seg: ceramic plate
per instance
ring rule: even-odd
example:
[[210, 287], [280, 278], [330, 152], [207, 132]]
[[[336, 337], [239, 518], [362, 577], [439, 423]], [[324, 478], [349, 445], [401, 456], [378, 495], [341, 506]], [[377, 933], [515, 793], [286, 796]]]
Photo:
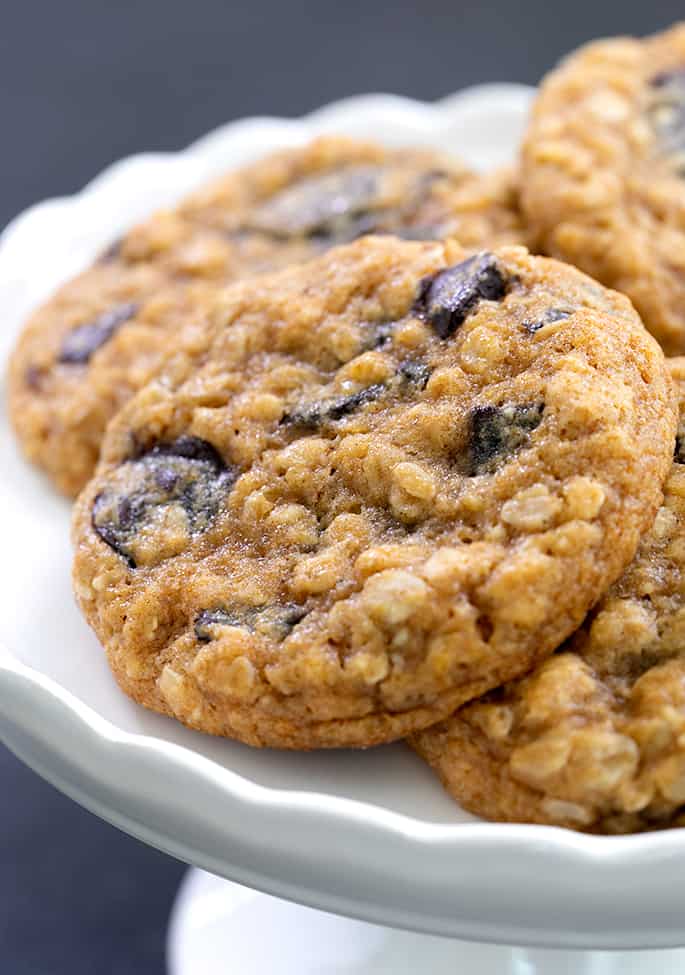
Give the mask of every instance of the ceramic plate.
[[[620, 947], [679, 944], [685, 886], [685, 834], [677, 831], [628, 838], [592, 838], [552, 828], [482, 824], [458, 808], [443, 792], [431, 772], [402, 744], [361, 752], [297, 754], [256, 751], [236, 743], [203, 736], [134, 705], [117, 690], [99, 645], [75, 609], [70, 587], [69, 507], [18, 455], [4, 413], [0, 418], [0, 536], [2, 540], [0, 644], [0, 737], [25, 761], [77, 801], [144, 840], [215, 873], [317, 907], [428, 932], [506, 942]], [[76, 196], [40, 203], [13, 222], [0, 240], [0, 300], [4, 321], [0, 352], [5, 357], [26, 313], [61, 281], [84, 266], [127, 225], [220, 172], [282, 146], [299, 144], [324, 131], [378, 139], [390, 145], [419, 144], [453, 150], [478, 168], [492, 167], [515, 156], [532, 93], [521, 86], [496, 85], [470, 89], [431, 106], [392, 96], [361, 96], [329, 106], [301, 120], [251, 119], [227, 125], [179, 153], [135, 156], [113, 165]]]

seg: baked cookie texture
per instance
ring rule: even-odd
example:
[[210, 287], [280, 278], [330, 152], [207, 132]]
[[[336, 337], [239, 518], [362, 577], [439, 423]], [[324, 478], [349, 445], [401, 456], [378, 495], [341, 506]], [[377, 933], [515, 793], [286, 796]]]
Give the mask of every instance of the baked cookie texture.
[[536, 101], [522, 153], [522, 204], [541, 250], [574, 264], [607, 285], [629, 295], [648, 328], [672, 356], [685, 352], [685, 23], [666, 32], [643, 40], [619, 38], [591, 43], [562, 62], [545, 80]]
[[671, 463], [676, 420], [674, 394], [661, 351], [642, 326], [629, 301], [569, 267], [508, 247], [467, 257], [455, 242], [404, 242], [391, 237], [367, 237], [308, 264], [228, 288], [206, 313], [211, 326], [183, 333], [184, 343], [160, 377], [130, 401], [108, 428], [97, 473], [76, 504], [74, 586], [79, 605], [104, 646], [117, 681], [132, 698], [198, 729], [259, 745], [299, 748], [371, 745], [403, 736], [449, 715], [458, 705], [529, 669], [555, 649], [578, 626], [594, 600], [628, 564], [661, 499], [661, 486]]
[[280, 152], [231, 174], [192, 195], [174, 210], [158, 213], [123, 237], [92, 267], [62, 287], [27, 323], [12, 357], [9, 376], [9, 402], [12, 421], [27, 457], [45, 470], [61, 492], [74, 496], [93, 473], [106, 424], [119, 408], [154, 376], [182, 326], [201, 322], [207, 291], [231, 281], [313, 258], [329, 247], [375, 230], [419, 238], [458, 235], [467, 247], [525, 242], [514, 174], [508, 171], [480, 178], [453, 159], [434, 152], [408, 149], [392, 150], [343, 138], [325, 137], [301, 148]]
[[665, 485], [664, 500], [651, 527], [643, 536], [636, 559], [592, 611], [580, 629], [559, 652], [524, 679], [501, 688], [463, 709], [453, 718], [412, 738], [413, 747], [434, 767], [453, 796], [467, 809], [491, 819], [549, 824], [600, 833], [633, 832], [684, 824], [685, 786], [685, 358], [671, 360], [671, 369], [679, 385], [681, 417], [672, 468]]

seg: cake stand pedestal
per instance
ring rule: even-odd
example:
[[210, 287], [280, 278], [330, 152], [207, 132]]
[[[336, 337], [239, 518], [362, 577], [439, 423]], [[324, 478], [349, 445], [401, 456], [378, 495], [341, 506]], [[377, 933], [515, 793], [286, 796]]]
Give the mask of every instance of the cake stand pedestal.
[[172, 914], [168, 938], [168, 975], [226, 975], [229, 971], [247, 975], [433, 975], [682, 975], [685, 971], [685, 950], [614, 952], [567, 951], [479, 944], [398, 930], [338, 916], [265, 895], [194, 868], [188, 872], [181, 885]]

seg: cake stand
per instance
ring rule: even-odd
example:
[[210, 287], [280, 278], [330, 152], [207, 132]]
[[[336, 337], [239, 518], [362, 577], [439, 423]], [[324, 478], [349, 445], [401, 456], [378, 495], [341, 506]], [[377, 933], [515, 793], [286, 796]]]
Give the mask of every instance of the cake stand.
[[[484, 975], [683, 973], [685, 953], [674, 949], [685, 942], [685, 833], [677, 830], [637, 837], [587, 837], [558, 829], [481, 823], [455, 806], [420, 760], [401, 744], [360, 752], [300, 754], [253, 750], [234, 742], [203, 736], [133, 704], [117, 690], [97, 642], [77, 612], [70, 591], [69, 506], [18, 456], [5, 415], [0, 416], [0, 534], [7, 554], [0, 571], [5, 610], [0, 616], [0, 738], [33, 769], [85, 807], [139, 838], [193, 865], [178, 895], [169, 935], [169, 975], [210, 975], [231, 970], [247, 975], [357, 975], [414, 973]], [[299, 144], [320, 132], [343, 132], [395, 144], [421, 144], [452, 149], [480, 168], [510, 160], [520, 137], [532, 92], [518, 85], [474, 88], [431, 106], [390, 96], [366, 96], [337, 103], [301, 120], [254, 119], [230, 124], [178, 154], [137, 156], [114, 165], [76, 196], [42, 203], [15, 220], [0, 240], [0, 304], [4, 319], [0, 355], [6, 356], [23, 318], [57, 283], [82, 267], [133, 220], [177, 197], [211, 176], [279, 146]]]

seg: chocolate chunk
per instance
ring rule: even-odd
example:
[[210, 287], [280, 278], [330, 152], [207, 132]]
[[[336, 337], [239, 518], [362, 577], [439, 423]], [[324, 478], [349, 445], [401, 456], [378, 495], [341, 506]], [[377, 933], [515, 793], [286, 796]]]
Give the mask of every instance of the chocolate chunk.
[[87, 362], [98, 348], [105, 344], [122, 324], [136, 315], [139, 306], [133, 303], [127, 303], [105, 311], [94, 320], [78, 326], [69, 332], [63, 341], [58, 359], [59, 362], [71, 364], [83, 364]]
[[334, 421], [338, 420], [355, 412], [361, 407], [375, 401], [386, 391], [387, 385], [384, 383], [377, 383], [364, 388], [350, 395], [332, 401], [328, 406], [326, 411], [327, 419]]
[[315, 429], [325, 423], [327, 404], [324, 402], [315, 402], [296, 408], [285, 413], [279, 421], [279, 425]]
[[[227, 466], [212, 444], [195, 437], [186, 436], [169, 443], [161, 443], [127, 461], [113, 474], [111, 482], [95, 499], [92, 515], [93, 528], [105, 543], [125, 559], [132, 568], [136, 567], [136, 547], [144, 532], [147, 551], [156, 532], [165, 532], [165, 519], [157, 517], [158, 512], [175, 508], [182, 516], [180, 524], [185, 523], [188, 538], [208, 528], [239, 474], [236, 469]], [[178, 535], [180, 522], [176, 516], [173, 531]], [[165, 552], [164, 539], [160, 537], [159, 552]]]
[[414, 226], [398, 227], [394, 234], [404, 240], [413, 241], [428, 241], [441, 239], [443, 235], [440, 225], [418, 225]]
[[97, 261], [97, 263], [103, 264], [110, 263], [117, 259], [121, 253], [123, 242], [123, 237], [120, 237], [111, 243], [100, 255]]
[[97, 534], [107, 545], [124, 558], [130, 568], [135, 568], [135, 562], [125, 549], [123, 539], [123, 534], [125, 530], [125, 526], [110, 518], [100, 518], [101, 509], [108, 505], [108, 499], [101, 493], [96, 496], [94, 502], [92, 516], [93, 527]]
[[178, 473], [169, 467], [162, 467], [155, 471], [155, 480], [158, 486], [163, 490], [167, 492], [172, 491], [178, 481]]
[[476, 407], [469, 416], [469, 475], [474, 476], [494, 470], [499, 460], [511, 455], [526, 444], [529, 434], [538, 427], [541, 421], [544, 409], [544, 403], [496, 406], [491, 405]]
[[440, 337], [445, 339], [452, 335], [481, 300], [499, 300], [506, 294], [507, 279], [495, 256], [488, 252], [483, 252], [422, 281], [415, 308], [417, 314], [427, 319]]
[[[212, 610], [202, 610], [195, 619], [194, 628], [195, 636], [199, 642], [210, 642], [214, 637], [210, 628], [217, 626], [245, 626], [245, 614], [231, 612], [222, 608], [217, 608]], [[251, 630], [251, 625], [247, 627]]]
[[685, 464], [685, 434], [679, 432], [675, 439], [674, 462], [681, 464]]
[[383, 383], [377, 383], [364, 388], [352, 394], [304, 405], [286, 413], [280, 420], [281, 424], [315, 429], [348, 416], [363, 406], [376, 400], [386, 392], [389, 384]]
[[161, 443], [154, 446], [150, 451], [145, 452], [153, 457], [162, 456], [182, 457], [187, 459], [211, 464], [218, 470], [224, 468], [224, 461], [214, 446], [202, 439], [191, 435], [184, 435], [169, 443]]
[[421, 360], [406, 360], [401, 363], [398, 371], [401, 380], [414, 386], [421, 390], [425, 389], [429, 380], [432, 370], [426, 363]]
[[280, 192], [257, 209], [250, 222], [250, 228], [279, 238], [306, 237], [342, 242], [351, 240], [374, 229], [374, 219], [370, 212], [377, 200], [383, 172], [381, 166], [359, 165], [309, 178]]
[[535, 333], [547, 325], [569, 318], [573, 313], [573, 309], [553, 308], [549, 308], [540, 319], [532, 321], [526, 321], [522, 323], [523, 328], [531, 334]]
[[229, 610], [222, 607], [211, 610], [202, 610], [196, 618], [194, 626], [195, 636], [199, 642], [209, 642], [215, 637], [211, 629], [216, 626], [241, 627], [268, 637], [277, 642], [282, 642], [292, 630], [307, 614], [306, 608], [294, 603], [255, 607], [239, 607]]
[[36, 392], [40, 391], [44, 374], [43, 370], [39, 367], [34, 365], [29, 365], [26, 369], [24, 375], [24, 381], [26, 386], [33, 391]]
[[652, 77], [649, 83], [652, 87], [657, 89], [674, 86], [681, 86], [685, 88], [685, 67], [661, 72]]
[[123, 497], [119, 502], [118, 509], [118, 521], [119, 527], [125, 530], [133, 527], [141, 512], [141, 507], [139, 499], [133, 500], [127, 497]]
[[420, 360], [405, 360], [399, 367], [394, 377], [384, 382], [373, 384], [349, 395], [318, 401], [300, 406], [284, 414], [280, 421], [280, 425], [312, 429], [316, 429], [344, 418], [366, 405], [376, 401], [388, 392], [395, 391], [399, 394], [406, 394], [412, 391], [424, 389], [430, 377], [432, 370], [426, 363]]
[[278, 630], [282, 634], [281, 639], [284, 639], [297, 624], [303, 620], [307, 614], [305, 608], [295, 603], [288, 603], [278, 607], [272, 607], [270, 612], [262, 614], [262, 620], [257, 629], [261, 629], [262, 623], [266, 623], [271, 627]]
[[381, 321], [379, 322], [365, 323], [362, 341], [362, 351], [371, 350], [388, 346], [392, 343], [392, 339], [394, 331], [397, 326], [397, 321]]
[[660, 73], [650, 80], [651, 94], [647, 111], [649, 120], [661, 151], [664, 155], [674, 157], [677, 163], [677, 170], [680, 175], [685, 175], [685, 162], [683, 158], [685, 154], [685, 68]]

